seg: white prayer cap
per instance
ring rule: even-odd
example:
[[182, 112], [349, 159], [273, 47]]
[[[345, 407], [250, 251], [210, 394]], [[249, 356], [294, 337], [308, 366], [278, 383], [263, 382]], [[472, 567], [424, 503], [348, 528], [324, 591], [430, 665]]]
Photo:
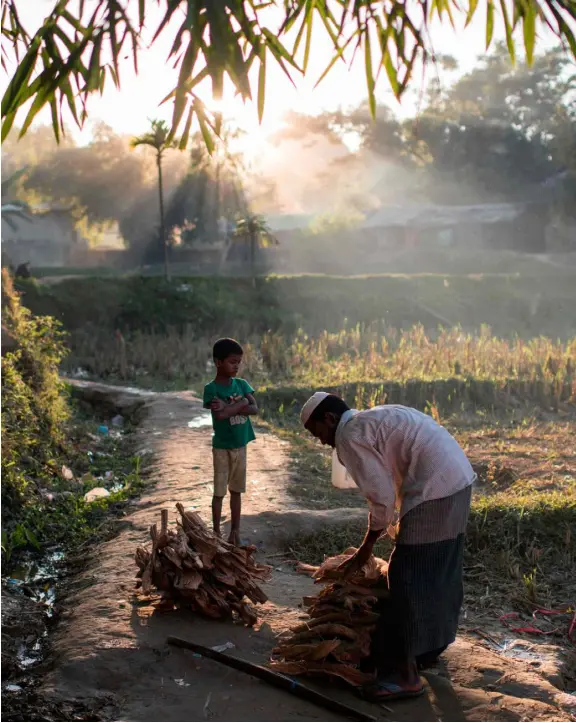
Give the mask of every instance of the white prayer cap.
[[304, 426], [306, 425], [310, 417], [319, 404], [327, 397], [330, 396], [329, 393], [322, 391], [317, 391], [307, 401], [302, 408], [300, 416], [301, 421]]

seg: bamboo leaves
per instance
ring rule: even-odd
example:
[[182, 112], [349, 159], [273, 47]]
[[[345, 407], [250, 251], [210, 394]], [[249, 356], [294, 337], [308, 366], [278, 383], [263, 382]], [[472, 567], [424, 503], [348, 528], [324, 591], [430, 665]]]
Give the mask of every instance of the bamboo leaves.
[[[98, 0], [92, 14], [84, 17], [83, 2], [76, 9], [76, 15], [68, 9], [69, 0], [59, 0], [31, 38], [21, 21], [18, 12], [19, 0], [7, 0], [3, 4], [2, 40], [10, 42], [11, 53], [3, 46], [2, 63], [7, 70], [9, 59], [16, 60], [17, 66], [2, 99], [2, 140], [9, 133], [18, 111], [32, 100], [22, 127], [21, 136], [26, 132], [40, 111], [46, 106], [50, 109], [55, 137], [59, 139], [63, 126], [62, 110], [65, 102], [76, 123], [81, 126], [86, 116], [86, 100], [90, 93], [103, 90], [106, 74], [110, 74], [116, 84], [120, 86], [120, 59], [125, 57], [125, 44], [131, 41], [134, 64], [137, 69], [138, 36], [124, 6], [117, 0]], [[111, 62], [104, 62], [102, 50], [105, 39], [110, 47]], [[25, 46], [26, 51], [20, 60], [21, 52]]]
[[[376, 112], [376, 87], [382, 68], [395, 97], [400, 98], [410, 83], [417, 63], [426, 61], [433, 55], [427, 27], [434, 16], [453, 25], [456, 14], [464, 15], [467, 24], [478, 18], [481, 7], [485, 8], [486, 47], [490, 46], [498, 27], [503, 30], [510, 58], [514, 61], [516, 53], [515, 29], [521, 25], [527, 62], [532, 63], [539, 26], [546, 25], [576, 58], [576, 40], [572, 29], [576, 18], [576, 3], [572, 0], [468, 0], [467, 8], [454, 0], [389, 0], [291, 0], [284, 3], [255, 0], [157, 0], [162, 9], [157, 28], [149, 28], [152, 45], [170, 32], [175, 36], [167, 59], [178, 70], [176, 85], [164, 98], [174, 104], [170, 134], [172, 140], [183, 125], [180, 144], [186, 144], [195, 118], [207, 143], [213, 132], [219, 132], [220, 119], [210, 114], [199, 96], [199, 85], [209, 77], [214, 97], [220, 97], [228, 80], [243, 100], [253, 100], [252, 86], [257, 87], [256, 108], [260, 121], [264, 115], [268, 67], [272, 60], [291, 81], [309, 72], [314, 22], [328, 36], [331, 46], [320, 83], [339, 60], [350, 64], [357, 50], [362, 49], [370, 109]], [[122, 63], [130, 54], [137, 73], [138, 57], [154, 0], [95, 0], [91, 3], [59, 0], [32, 37], [23, 25], [18, 10], [26, 0], [2, 0], [2, 66], [6, 71], [13, 60], [12, 76], [2, 100], [2, 138], [8, 134], [20, 109], [29, 104], [24, 133], [44, 106], [51, 108], [55, 133], [63, 127], [62, 110], [65, 103], [79, 126], [86, 119], [86, 101], [90, 94], [103, 91], [107, 76], [120, 88]]]

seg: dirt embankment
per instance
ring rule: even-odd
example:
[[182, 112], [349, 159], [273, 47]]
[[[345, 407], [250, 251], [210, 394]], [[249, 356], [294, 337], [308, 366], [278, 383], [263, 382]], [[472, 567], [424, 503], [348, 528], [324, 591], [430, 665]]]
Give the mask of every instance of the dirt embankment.
[[[228, 652], [262, 664], [267, 660], [276, 635], [303, 615], [298, 603], [312, 588], [311, 580], [297, 575], [282, 554], [287, 540], [299, 534], [349, 520], [351, 515], [365, 516], [365, 510], [301, 511], [286, 491], [289, 481], [287, 444], [263, 432], [249, 449], [248, 488], [244, 500], [242, 537], [259, 546], [261, 559], [275, 566], [272, 581], [265, 587], [270, 601], [261, 608], [261, 621], [255, 629], [204, 620], [185, 612], [155, 613], [150, 600], [134, 597], [134, 549], [148, 539], [150, 525], [158, 520], [162, 507], [173, 511], [177, 501], [195, 509], [209, 520], [211, 495], [210, 421], [195, 396], [185, 393], [147, 395], [136, 447], [153, 452], [153, 465], [145, 472], [157, 482], [128, 509], [118, 536], [95, 549], [85, 569], [70, 585], [52, 647], [52, 668], [44, 677], [43, 692], [60, 700], [90, 702], [100, 715], [111, 719], [152, 721], [211, 720], [257, 721], [338, 720], [334, 715], [221, 665], [166, 645], [166, 638], [173, 634], [211, 647], [231, 641], [235, 647]], [[539, 661], [537, 652], [518, 660], [498, 654], [471, 637], [462, 637], [448, 652], [444, 669], [427, 674], [427, 695], [415, 701], [391, 704], [387, 709], [365, 705], [337, 685], [323, 685], [324, 690], [370, 712], [376, 719], [403, 721], [468, 720], [566, 720], [569, 705], [576, 702], [556, 687], [558, 670]]]

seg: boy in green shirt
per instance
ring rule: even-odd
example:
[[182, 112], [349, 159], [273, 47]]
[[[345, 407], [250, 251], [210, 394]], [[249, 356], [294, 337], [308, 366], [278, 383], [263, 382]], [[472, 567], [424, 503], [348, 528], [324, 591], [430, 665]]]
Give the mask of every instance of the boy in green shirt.
[[229, 542], [238, 546], [240, 539], [241, 495], [246, 489], [246, 453], [248, 443], [254, 440], [255, 436], [249, 416], [258, 414], [258, 408], [253, 394], [255, 390], [243, 379], [237, 378], [243, 355], [243, 348], [234, 340], [226, 338], [217, 341], [213, 348], [213, 356], [216, 369], [216, 378], [204, 387], [203, 405], [212, 411], [213, 429], [214, 490], [212, 504], [213, 527], [216, 534], [220, 536], [220, 525], [223, 499], [228, 488], [230, 492], [231, 526]]

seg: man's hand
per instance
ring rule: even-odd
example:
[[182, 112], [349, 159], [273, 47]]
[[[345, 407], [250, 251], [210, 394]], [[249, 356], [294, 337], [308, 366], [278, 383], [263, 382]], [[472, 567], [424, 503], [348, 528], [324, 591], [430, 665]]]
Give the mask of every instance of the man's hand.
[[344, 580], [349, 580], [359, 573], [370, 558], [372, 551], [371, 547], [361, 546], [353, 556], [343, 563], [337, 568], [339, 572], [341, 572]]
[[216, 412], [220, 411], [225, 408], [225, 403], [224, 401], [220, 399], [215, 397], [210, 403], [210, 407], [211, 411]]
[[349, 580], [363, 568], [370, 558], [375, 544], [379, 538], [382, 532], [381, 530], [373, 530], [369, 527], [361, 545], [354, 555], [349, 559], [343, 563], [337, 568], [342, 574], [344, 580]]

